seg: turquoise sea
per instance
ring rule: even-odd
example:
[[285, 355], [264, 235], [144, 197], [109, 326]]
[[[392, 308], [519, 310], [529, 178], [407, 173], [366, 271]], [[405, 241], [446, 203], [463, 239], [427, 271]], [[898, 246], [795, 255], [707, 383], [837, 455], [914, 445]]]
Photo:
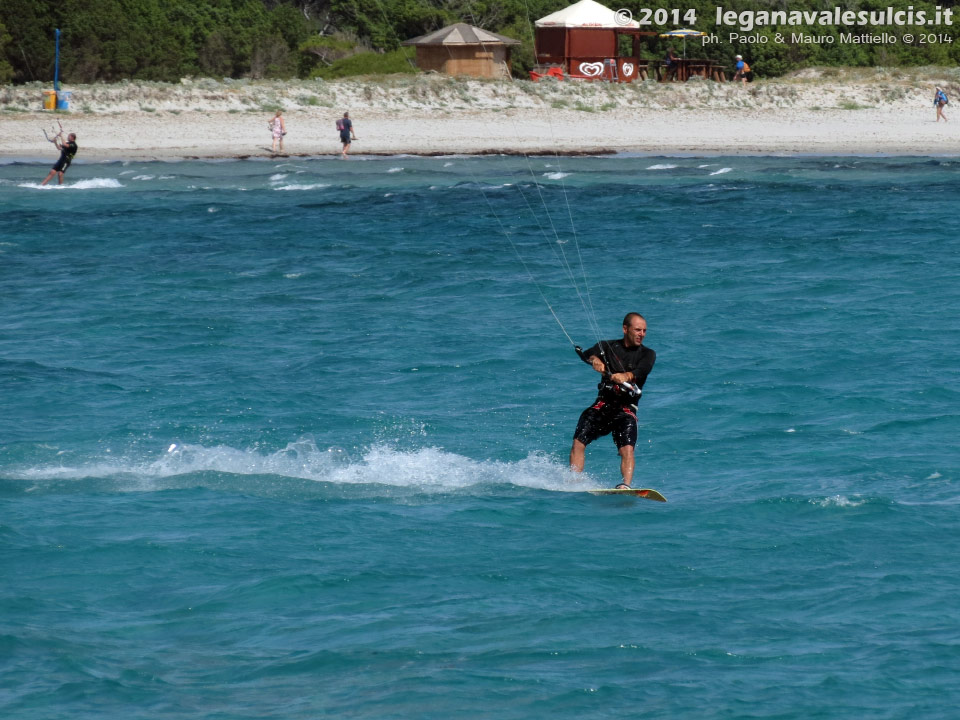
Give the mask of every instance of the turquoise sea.
[[[753, 157], [402, 157], [74, 164], [63, 188], [39, 188], [49, 163], [0, 164], [0, 717], [10, 720], [240, 718], [485, 719], [957, 718], [960, 701], [960, 389], [959, 161], [951, 158]], [[570, 346], [618, 336], [625, 312], [643, 312], [658, 359], [641, 403], [636, 485], [657, 488], [670, 502], [592, 496], [581, 490], [618, 482], [616, 451], [607, 437], [588, 448], [586, 474], [577, 482], [565, 468], [572, 431], [598, 380]]]

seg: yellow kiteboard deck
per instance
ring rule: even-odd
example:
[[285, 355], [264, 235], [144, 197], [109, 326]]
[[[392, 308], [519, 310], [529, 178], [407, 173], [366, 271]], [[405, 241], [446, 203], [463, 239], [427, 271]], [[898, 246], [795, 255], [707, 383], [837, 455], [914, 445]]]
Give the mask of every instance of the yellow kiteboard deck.
[[630, 488], [626, 489], [597, 489], [586, 491], [595, 495], [609, 495], [632, 496], [662, 502], [667, 502], [666, 498], [656, 490], [645, 488]]

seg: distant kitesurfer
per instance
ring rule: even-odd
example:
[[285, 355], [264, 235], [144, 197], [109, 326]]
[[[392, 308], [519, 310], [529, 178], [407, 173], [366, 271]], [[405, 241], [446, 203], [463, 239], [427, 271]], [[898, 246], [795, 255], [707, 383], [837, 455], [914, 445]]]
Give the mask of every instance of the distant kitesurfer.
[[648, 328], [646, 321], [640, 313], [630, 312], [623, 319], [623, 339], [602, 341], [585, 351], [579, 351], [582, 359], [603, 375], [595, 403], [581, 414], [575, 433], [570, 454], [570, 468], [576, 472], [583, 471], [586, 446], [596, 439], [611, 433], [621, 459], [620, 467], [622, 482], [617, 488], [630, 488], [635, 465], [634, 450], [637, 438], [637, 424], [636, 411], [642, 388], [655, 362], [656, 352], [642, 344]]
[[339, 132], [340, 138], [342, 145], [342, 157], [346, 159], [352, 141], [357, 139], [353, 128], [353, 124], [348, 112], [344, 112], [343, 117], [336, 122], [336, 127]]
[[78, 150], [75, 133], [70, 133], [65, 142], [62, 139], [62, 134], [58, 134], [52, 141], [61, 152], [60, 157], [47, 176], [41, 185], [45, 185], [52, 179], [55, 174], [58, 176], [58, 184], [63, 184], [63, 178], [65, 172], [71, 163]]

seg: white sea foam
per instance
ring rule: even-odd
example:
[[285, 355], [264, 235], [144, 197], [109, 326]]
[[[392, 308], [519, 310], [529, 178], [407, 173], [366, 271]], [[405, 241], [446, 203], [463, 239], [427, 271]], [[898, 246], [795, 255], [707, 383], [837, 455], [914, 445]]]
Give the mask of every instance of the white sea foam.
[[211, 472], [245, 476], [268, 475], [342, 485], [385, 486], [437, 491], [496, 485], [506, 485], [563, 492], [575, 492], [597, 487], [601, 484], [586, 473], [575, 477], [564, 464], [536, 453], [516, 462], [471, 459], [439, 448], [429, 447], [416, 450], [400, 450], [384, 445], [373, 446], [353, 456], [340, 447], [320, 448], [311, 439], [291, 443], [284, 449], [265, 454], [253, 449], [173, 443], [159, 447], [153, 457], [144, 459], [117, 457], [107, 451], [102, 458], [72, 465], [64, 460], [54, 465], [27, 468], [9, 475], [41, 484], [46, 481], [116, 480], [122, 488], [159, 490], [178, 485], [173, 478]]
[[44, 186], [39, 183], [24, 183], [18, 185], [20, 187], [44, 190], [78, 190], [101, 189], [112, 189], [125, 187], [119, 181], [114, 178], [91, 178], [72, 182], [68, 182], [62, 185], [50, 183]]
[[318, 183], [314, 184], [290, 184], [274, 188], [274, 190], [281, 191], [292, 191], [309, 190], [320, 189], [330, 187], [330, 184]]
[[722, 168], [710, 173], [711, 176], [716, 175], [724, 174], [732, 171], [734, 169], [730, 168]]
[[155, 175], [135, 175], [132, 179], [136, 181], [147, 181], [155, 179]]
[[678, 167], [677, 165], [673, 164], [656, 164], [646, 168], [649, 170], [665, 170], [674, 169]]
[[562, 179], [568, 177], [571, 173], [566, 173], [559, 171], [544, 173], [544, 177], [551, 179], [557, 180]]
[[279, 182], [286, 178], [289, 175], [286, 173], [277, 173], [269, 177], [270, 182], [275, 183]]
[[390, 173], [394, 173], [401, 172], [405, 169], [402, 167], [394, 167], [389, 169], [385, 172]]
[[107, 189], [120, 188], [124, 187], [119, 181], [114, 178], [92, 178], [75, 182], [64, 186], [73, 189]]
[[866, 499], [851, 499], [841, 495], [834, 495], [834, 496], [813, 500], [813, 503], [822, 507], [833, 507], [852, 508], [861, 506], [866, 503]]

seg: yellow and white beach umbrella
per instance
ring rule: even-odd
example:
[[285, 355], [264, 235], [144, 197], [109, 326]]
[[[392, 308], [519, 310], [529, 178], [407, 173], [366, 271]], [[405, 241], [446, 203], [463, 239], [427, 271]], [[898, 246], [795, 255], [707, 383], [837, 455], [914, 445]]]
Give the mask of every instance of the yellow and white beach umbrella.
[[688, 37], [702, 37], [706, 35], [705, 32], [682, 28], [659, 34], [659, 37], [664, 38], [683, 38], [683, 56], [685, 60], [685, 42]]

